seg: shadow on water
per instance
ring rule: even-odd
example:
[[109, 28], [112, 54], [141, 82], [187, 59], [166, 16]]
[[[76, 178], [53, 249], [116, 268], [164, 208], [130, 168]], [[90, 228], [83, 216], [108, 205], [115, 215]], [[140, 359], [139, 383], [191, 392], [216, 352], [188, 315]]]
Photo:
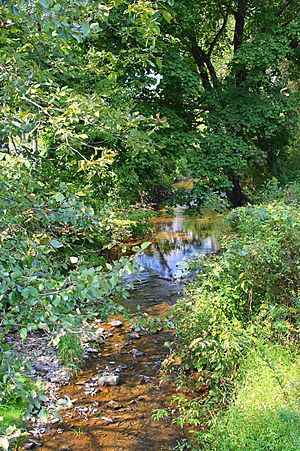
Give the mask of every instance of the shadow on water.
[[[168, 350], [163, 344], [173, 339], [171, 332], [161, 332], [151, 335], [141, 333], [138, 340], [130, 338], [131, 329], [128, 321], [123, 320], [123, 327], [117, 329], [106, 323], [100, 323], [108, 334], [105, 345], [98, 354], [94, 355], [72, 383], [61, 390], [60, 397], [68, 396], [74, 400], [75, 409], [64, 413], [63, 421], [49, 429], [43, 441], [40, 451], [73, 451], [126, 450], [139, 451], [174, 450], [179, 439], [183, 437], [183, 431], [173, 424], [170, 418], [164, 421], [155, 422], [152, 416], [153, 410], [166, 408], [175, 392], [175, 387], [170, 383], [160, 384], [159, 372], [161, 363], [168, 355]], [[153, 315], [164, 316], [181, 295], [187, 276], [185, 272], [187, 259], [194, 258], [199, 254], [214, 252], [218, 249], [217, 238], [220, 227], [220, 215], [208, 211], [204, 217], [190, 217], [185, 214], [184, 208], [178, 207], [173, 218], [162, 212], [153, 222], [155, 227], [151, 247], [136, 259], [142, 269], [131, 277], [134, 287], [129, 298], [126, 302], [128, 306], [135, 307], [139, 304], [143, 310]], [[120, 385], [113, 387], [99, 386], [94, 394], [87, 394], [84, 387], [88, 386], [91, 380], [106, 371], [114, 373], [122, 367]], [[130, 352], [136, 348], [143, 354], [137, 358]], [[115, 411], [108, 408], [109, 402], [115, 402], [118, 406]]]

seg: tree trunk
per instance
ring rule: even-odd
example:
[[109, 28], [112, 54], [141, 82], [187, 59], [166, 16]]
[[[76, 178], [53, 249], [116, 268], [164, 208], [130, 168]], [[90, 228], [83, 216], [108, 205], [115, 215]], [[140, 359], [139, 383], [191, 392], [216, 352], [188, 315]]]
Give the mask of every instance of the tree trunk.
[[227, 197], [231, 204], [234, 208], [240, 207], [245, 205], [248, 204], [248, 200], [244, 194], [243, 193], [241, 188], [239, 179], [234, 176], [229, 177], [233, 185], [233, 186], [231, 190], [227, 190], [226, 193]]
[[[234, 41], [234, 54], [236, 54], [240, 47], [243, 42], [245, 22], [247, 6], [247, 0], [238, 0], [237, 2], [238, 6], [237, 10], [234, 15], [235, 17]], [[239, 85], [244, 82], [247, 76], [247, 72], [245, 67], [241, 67], [239, 71], [237, 72], [236, 77], [236, 84]]]
[[198, 46], [196, 38], [193, 38], [191, 42], [191, 52], [195, 62], [196, 62], [201, 80], [203, 86], [206, 91], [210, 91], [212, 88], [209, 78], [209, 77], [205, 63], [206, 53]]
[[[236, 2], [237, 8], [234, 14], [235, 19], [234, 38], [234, 53], [235, 56], [243, 42], [244, 35], [244, 31], [246, 15], [248, 0], [237, 0]], [[234, 208], [239, 207], [245, 205], [249, 202], [246, 197], [242, 192], [239, 179], [234, 174], [230, 174], [228, 178], [231, 182], [233, 186], [232, 189], [226, 192], [227, 197]], [[247, 74], [246, 68], [242, 65], [236, 74], [236, 85], [239, 86], [245, 81]], [[243, 127], [240, 125], [240, 129], [237, 133], [238, 136], [243, 137]], [[239, 111], [236, 112], [239, 114]]]

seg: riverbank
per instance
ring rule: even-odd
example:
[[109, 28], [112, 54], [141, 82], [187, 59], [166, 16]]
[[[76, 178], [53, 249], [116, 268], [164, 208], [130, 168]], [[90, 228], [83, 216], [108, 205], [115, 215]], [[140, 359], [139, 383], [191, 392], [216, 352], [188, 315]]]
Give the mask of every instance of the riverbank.
[[181, 363], [177, 368], [181, 389], [188, 387], [196, 391], [204, 386], [206, 394], [204, 398], [200, 396], [191, 401], [182, 397], [178, 401], [181, 411], [182, 424], [192, 424], [196, 425], [190, 449], [216, 451], [257, 450], [296, 451], [300, 448], [299, 383], [300, 374], [299, 331], [300, 227], [298, 186], [290, 187], [285, 191], [278, 191], [272, 202], [240, 208], [232, 211], [226, 219], [231, 227], [222, 242], [222, 252], [211, 257], [196, 259], [189, 264], [198, 276], [187, 288], [184, 298], [175, 305], [174, 320], [177, 338], [171, 358]]

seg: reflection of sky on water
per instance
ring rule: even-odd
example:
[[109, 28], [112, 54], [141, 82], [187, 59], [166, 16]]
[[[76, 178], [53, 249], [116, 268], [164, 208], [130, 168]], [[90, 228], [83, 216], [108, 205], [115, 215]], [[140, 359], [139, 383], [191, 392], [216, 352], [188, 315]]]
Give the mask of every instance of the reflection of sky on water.
[[144, 272], [153, 275], [155, 274], [167, 278], [176, 278], [181, 277], [186, 266], [186, 260], [193, 258], [198, 253], [206, 254], [216, 249], [216, 244], [213, 238], [209, 237], [200, 242], [196, 245], [192, 243], [187, 243], [182, 240], [177, 241], [178, 246], [173, 246], [166, 254], [160, 247], [160, 243], [154, 243], [151, 247], [150, 251], [139, 256], [136, 260], [141, 266]]
[[199, 253], [206, 254], [217, 250], [217, 243], [211, 226], [216, 223], [216, 215], [200, 218], [195, 218], [184, 215], [184, 208], [178, 207], [174, 218], [160, 216], [156, 221], [156, 233], [154, 233], [154, 241], [150, 248], [136, 258], [137, 261], [143, 270], [133, 277], [134, 280], [139, 279], [146, 280], [155, 276], [170, 279], [175, 279], [183, 276], [186, 265], [186, 260], [193, 258]]

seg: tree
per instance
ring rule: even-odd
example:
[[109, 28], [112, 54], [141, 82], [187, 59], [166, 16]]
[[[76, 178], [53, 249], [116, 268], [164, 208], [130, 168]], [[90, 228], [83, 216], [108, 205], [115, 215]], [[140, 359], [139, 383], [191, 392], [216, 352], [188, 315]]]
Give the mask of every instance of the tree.
[[163, 32], [158, 44], [162, 65], [157, 71], [161, 80], [154, 93], [159, 94], [161, 103], [184, 115], [194, 133], [195, 144], [189, 154], [193, 175], [199, 179], [196, 191], [201, 200], [209, 190], [225, 192], [232, 205], [237, 207], [248, 201], [243, 189], [246, 184], [255, 186], [263, 179], [280, 172], [281, 158], [286, 158], [288, 146], [297, 131], [297, 96], [293, 86], [299, 66], [299, 2], [291, 0], [282, 1], [232, 0], [213, 1], [209, 0], [177, 0], [172, 10], [173, 17], [170, 23], [162, 26]]
[[[124, 68], [140, 64], [146, 67], [149, 63], [159, 30], [158, 24], [164, 10], [164, 2], [115, 0], [96, 4], [88, 0], [68, 1], [40, 0], [32, 4], [20, 1], [0, 1], [1, 26], [0, 75], [1, 88], [0, 93], [1, 113], [0, 139], [5, 141], [10, 137], [12, 151], [25, 154], [32, 160], [60, 170], [61, 178], [76, 179], [92, 184], [98, 195], [105, 197], [113, 192], [116, 197], [122, 187], [122, 180], [126, 180], [134, 201], [144, 189], [137, 164], [131, 178], [121, 172], [125, 158], [133, 166], [133, 160], [143, 156], [148, 160], [148, 175], [152, 153], [155, 161], [157, 155], [149, 135], [165, 124], [157, 115], [146, 117], [136, 110], [131, 88], [122, 83]], [[121, 41], [126, 48], [116, 56], [114, 51], [115, 43], [111, 48], [107, 47], [106, 39], [108, 31], [116, 41]], [[38, 136], [40, 149], [30, 145]]]

